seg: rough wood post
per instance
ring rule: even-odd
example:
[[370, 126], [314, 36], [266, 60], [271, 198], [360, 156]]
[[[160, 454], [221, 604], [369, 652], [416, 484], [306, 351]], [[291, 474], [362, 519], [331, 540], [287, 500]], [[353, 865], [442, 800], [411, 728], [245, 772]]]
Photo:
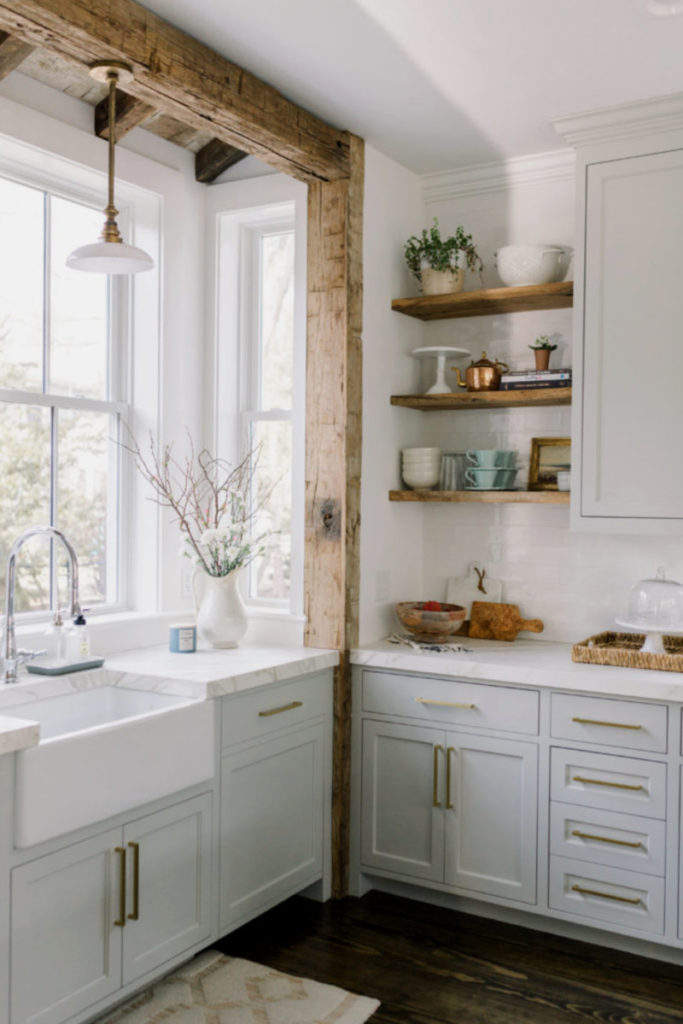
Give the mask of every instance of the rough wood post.
[[305, 581], [306, 645], [340, 650], [341, 662], [335, 678], [333, 800], [333, 896], [345, 895], [348, 887], [349, 803], [351, 701], [349, 649], [358, 643], [360, 477], [362, 392], [362, 225], [364, 170], [364, 141], [350, 136], [350, 178], [309, 185], [308, 222], [308, 317], [307, 362]]

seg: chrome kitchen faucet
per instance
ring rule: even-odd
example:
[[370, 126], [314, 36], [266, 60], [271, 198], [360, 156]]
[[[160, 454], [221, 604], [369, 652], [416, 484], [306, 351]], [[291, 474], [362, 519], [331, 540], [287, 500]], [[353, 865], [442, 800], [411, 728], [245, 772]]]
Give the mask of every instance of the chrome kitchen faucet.
[[17, 650], [16, 645], [14, 613], [14, 605], [16, 574], [15, 568], [17, 555], [25, 542], [33, 536], [47, 536], [61, 541], [67, 553], [69, 564], [70, 588], [70, 607], [69, 614], [72, 619], [81, 613], [78, 590], [78, 563], [75, 550], [64, 534], [56, 528], [49, 526], [37, 526], [24, 531], [12, 544], [8, 556], [6, 574], [6, 591], [4, 641], [3, 682], [7, 684], [16, 683], [18, 666], [46, 652], [42, 651]]

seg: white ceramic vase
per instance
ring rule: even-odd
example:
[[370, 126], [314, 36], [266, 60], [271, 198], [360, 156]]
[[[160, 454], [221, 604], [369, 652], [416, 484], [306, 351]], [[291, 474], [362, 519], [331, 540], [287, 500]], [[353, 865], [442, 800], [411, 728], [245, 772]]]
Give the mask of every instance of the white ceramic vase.
[[235, 648], [246, 632], [248, 623], [245, 606], [238, 585], [239, 570], [222, 577], [210, 576], [201, 569], [196, 569], [193, 578], [193, 588], [197, 620], [198, 636], [215, 648]]

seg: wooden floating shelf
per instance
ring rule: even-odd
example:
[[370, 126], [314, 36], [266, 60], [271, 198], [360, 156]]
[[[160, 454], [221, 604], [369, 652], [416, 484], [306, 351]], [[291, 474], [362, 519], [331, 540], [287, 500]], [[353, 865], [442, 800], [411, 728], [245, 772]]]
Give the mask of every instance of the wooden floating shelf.
[[505, 287], [439, 295], [396, 299], [391, 302], [393, 310], [425, 321], [461, 317], [466, 317], [571, 307], [573, 303], [573, 281], [565, 281], [550, 284], [513, 287]]
[[531, 503], [557, 505], [569, 505], [570, 492], [550, 491], [486, 491], [482, 490], [452, 491], [424, 490], [391, 490], [389, 494], [390, 501], [409, 502], [418, 502], [485, 503]]
[[572, 392], [571, 387], [560, 388], [522, 389], [511, 391], [492, 391], [415, 395], [395, 395], [390, 397], [392, 405], [427, 411], [504, 408], [527, 406], [554, 406], [571, 404]]

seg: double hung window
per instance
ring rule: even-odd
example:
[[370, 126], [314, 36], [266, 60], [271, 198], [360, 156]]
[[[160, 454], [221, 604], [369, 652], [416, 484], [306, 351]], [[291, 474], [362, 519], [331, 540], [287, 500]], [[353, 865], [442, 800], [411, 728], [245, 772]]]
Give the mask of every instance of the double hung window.
[[[116, 605], [119, 591], [118, 539], [119, 475], [119, 423], [127, 408], [123, 402], [125, 306], [125, 281], [66, 269], [65, 258], [75, 247], [100, 234], [102, 212], [69, 195], [0, 176], [0, 353], [0, 573], [4, 576], [8, 547], [27, 527], [49, 524], [61, 529], [73, 543], [79, 558], [81, 603], [86, 606]], [[66, 586], [61, 547], [36, 538], [23, 546], [17, 566], [16, 611], [39, 613], [65, 603]]]

